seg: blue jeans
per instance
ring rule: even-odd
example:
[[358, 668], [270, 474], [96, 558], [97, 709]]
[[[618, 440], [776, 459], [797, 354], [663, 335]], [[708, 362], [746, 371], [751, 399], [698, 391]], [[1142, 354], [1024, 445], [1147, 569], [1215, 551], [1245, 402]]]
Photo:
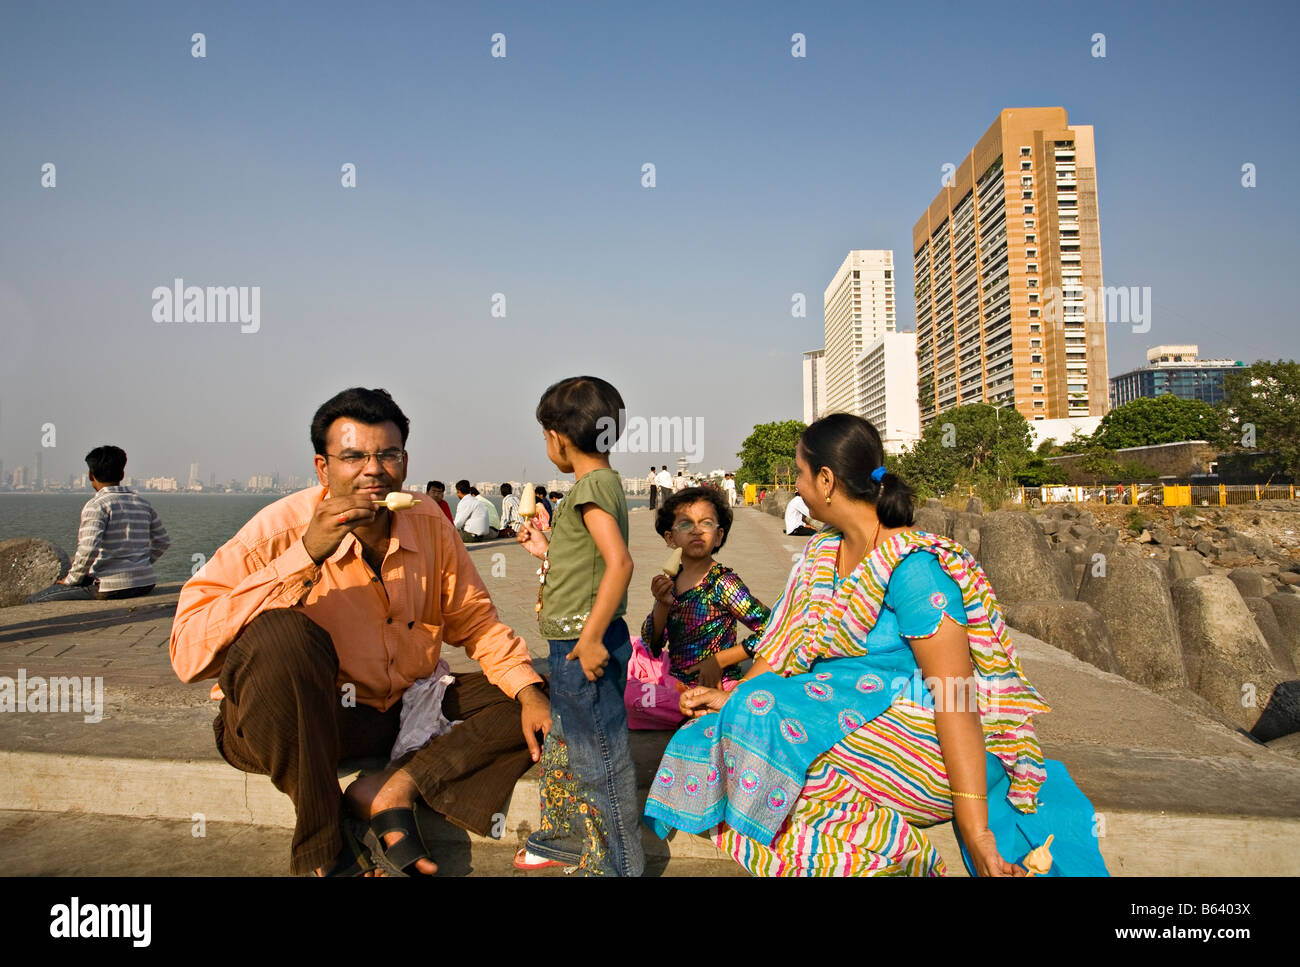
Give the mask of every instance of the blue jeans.
[[98, 591], [98, 581], [87, 576], [77, 585], [54, 584], [31, 595], [26, 599], [26, 603], [33, 604], [65, 600], [114, 600], [142, 596], [148, 594], [156, 585], [106, 592]]
[[567, 660], [577, 640], [550, 640], [550, 694], [552, 729], [545, 740], [540, 763], [541, 822], [539, 830], [528, 838], [527, 849], [535, 855], [565, 863], [594, 875], [640, 876], [645, 868], [635, 774], [630, 752], [624, 695], [631, 649], [628, 629], [622, 618], [613, 619], [602, 641], [611, 656], [602, 677], [589, 683], [578, 660]]

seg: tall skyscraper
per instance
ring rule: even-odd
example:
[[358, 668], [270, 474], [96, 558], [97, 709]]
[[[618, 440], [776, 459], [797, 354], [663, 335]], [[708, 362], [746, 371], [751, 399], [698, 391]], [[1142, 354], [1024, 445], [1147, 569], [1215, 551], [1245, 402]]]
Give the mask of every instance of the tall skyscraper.
[[810, 425], [826, 413], [825, 349], [819, 349], [803, 353], [802, 371], [803, 375], [803, 422]]
[[189, 473], [189, 477], [187, 483], [187, 489], [202, 489], [200, 472], [198, 463], [191, 463]]
[[854, 250], [849, 252], [824, 293], [826, 412], [862, 413], [855, 362], [865, 349], [884, 334], [896, 331], [895, 287], [892, 250]]
[[1092, 126], [1070, 126], [1063, 107], [1004, 109], [915, 224], [913, 237], [920, 417], [924, 426], [945, 409], [974, 402], [1013, 405], [1027, 420], [1103, 415], [1109, 406], [1103, 299], [1086, 296], [1103, 288], [1097, 190]]
[[32, 483], [33, 489], [40, 490], [44, 488], [43, 451], [37, 450], [35, 458], [35, 471]]

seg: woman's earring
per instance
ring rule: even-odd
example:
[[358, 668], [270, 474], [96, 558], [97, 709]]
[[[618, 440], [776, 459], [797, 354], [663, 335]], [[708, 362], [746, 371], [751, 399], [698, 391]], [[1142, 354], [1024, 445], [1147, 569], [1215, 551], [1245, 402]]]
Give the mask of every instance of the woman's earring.
[[825, 502], [828, 506], [831, 502], [831, 496], [828, 494], [825, 498]]

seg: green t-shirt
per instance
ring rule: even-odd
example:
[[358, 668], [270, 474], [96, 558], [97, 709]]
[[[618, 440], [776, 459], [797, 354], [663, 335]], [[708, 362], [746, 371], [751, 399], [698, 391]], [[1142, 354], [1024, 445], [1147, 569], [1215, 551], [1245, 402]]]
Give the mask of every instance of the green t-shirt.
[[[539, 614], [539, 627], [542, 634], [552, 640], [578, 639], [593, 607], [599, 585], [606, 571], [605, 562], [584, 523], [580, 509], [585, 504], [594, 504], [610, 514], [617, 522], [625, 544], [628, 539], [628, 510], [620, 475], [611, 468], [600, 468], [589, 472], [578, 480], [557, 508], [552, 522], [548, 555], [549, 569], [543, 589], [542, 610]], [[623, 616], [626, 611], [626, 590], [613, 616]]]

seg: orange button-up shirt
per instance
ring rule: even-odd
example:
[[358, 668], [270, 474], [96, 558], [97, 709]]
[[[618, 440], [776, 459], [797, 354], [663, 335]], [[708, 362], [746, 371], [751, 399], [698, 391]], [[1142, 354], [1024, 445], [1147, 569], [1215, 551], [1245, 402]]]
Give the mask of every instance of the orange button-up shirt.
[[[170, 640], [170, 659], [181, 681], [191, 682], [219, 676], [227, 647], [260, 612], [276, 608], [297, 608], [330, 633], [339, 661], [339, 685], [354, 683], [358, 701], [382, 711], [389, 709], [412, 683], [433, 674], [444, 642], [461, 647], [480, 664], [488, 680], [512, 698], [527, 685], [540, 683], [524, 641], [502, 622], [460, 538], [438, 506], [429, 500], [392, 514], [393, 522], [379, 580], [362, 558], [362, 543], [351, 533], [321, 565], [314, 564], [301, 541], [318, 503], [328, 495], [319, 485], [283, 498], [260, 511], [182, 587]], [[213, 698], [221, 698], [220, 688], [214, 685]]]

